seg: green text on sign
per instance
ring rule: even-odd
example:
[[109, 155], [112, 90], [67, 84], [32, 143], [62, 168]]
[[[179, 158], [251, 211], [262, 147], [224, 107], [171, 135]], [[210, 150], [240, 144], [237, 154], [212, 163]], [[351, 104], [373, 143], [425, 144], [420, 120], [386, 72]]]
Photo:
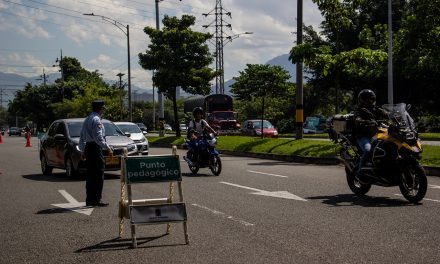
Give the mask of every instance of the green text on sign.
[[181, 181], [181, 172], [180, 167], [179, 156], [171, 155], [165, 156], [156, 156], [134, 157], [127, 157], [125, 160], [125, 178], [127, 184], [139, 183], [152, 182], [160, 182]]

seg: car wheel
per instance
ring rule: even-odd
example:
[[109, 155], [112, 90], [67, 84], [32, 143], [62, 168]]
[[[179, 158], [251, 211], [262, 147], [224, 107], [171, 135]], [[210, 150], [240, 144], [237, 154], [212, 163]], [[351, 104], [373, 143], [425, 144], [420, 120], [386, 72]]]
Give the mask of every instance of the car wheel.
[[75, 170], [73, 162], [70, 156], [68, 156], [65, 162], [66, 174], [68, 178], [78, 178], [79, 174], [80, 173], [76, 170]]
[[52, 173], [53, 167], [49, 166], [47, 163], [47, 162], [46, 158], [44, 154], [41, 154], [41, 168], [43, 175], [51, 175]]

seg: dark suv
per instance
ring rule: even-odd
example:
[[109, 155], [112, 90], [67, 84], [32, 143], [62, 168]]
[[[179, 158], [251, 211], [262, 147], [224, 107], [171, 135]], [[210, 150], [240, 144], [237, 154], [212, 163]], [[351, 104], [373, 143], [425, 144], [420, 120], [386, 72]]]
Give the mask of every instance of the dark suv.
[[[53, 168], [65, 169], [67, 176], [72, 177], [78, 176], [80, 172], [85, 172], [85, 162], [80, 160], [80, 153], [78, 145], [81, 130], [84, 118], [76, 118], [74, 119], [62, 119], [54, 121], [49, 128], [47, 133], [40, 139], [40, 154], [41, 168], [44, 175], [50, 175]], [[107, 151], [104, 151], [106, 165], [105, 166], [106, 171], [120, 169], [120, 158], [123, 154], [125, 147], [128, 151], [128, 155], [138, 155], [136, 144], [128, 137], [113, 123], [104, 119], [102, 120], [105, 130], [107, 143], [113, 148], [114, 157], [109, 157]]]

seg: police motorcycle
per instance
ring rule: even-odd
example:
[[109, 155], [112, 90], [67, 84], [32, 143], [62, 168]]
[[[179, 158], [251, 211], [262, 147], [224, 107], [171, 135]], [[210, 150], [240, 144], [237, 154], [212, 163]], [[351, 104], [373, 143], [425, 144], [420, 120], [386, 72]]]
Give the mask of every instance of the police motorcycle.
[[200, 168], [204, 168], [209, 167], [212, 173], [216, 176], [220, 175], [222, 169], [222, 165], [219, 153], [215, 147], [217, 143], [217, 139], [213, 133], [209, 133], [204, 132], [201, 138], [192, 142], [186, 138], [185, 142], [189, 150], [190, 156], [188, 157], [185, 156], [184, 159], [188, 164], [189, 168], [194, 175], [196, 175]]
[[398, 186], [403, 196], [411, 203], [417, 203], [423, 199], [427, 191], [427, 178], [424, 170], [418, 161], [421, 159], [422, 147], [418, 134], [415, 128], [414, 122], [408, 113], [410, 106], [403, 103], [398, 104], [387, 104], [382, 107], [388, 112], [389, 120], [379, 120], [377, 132], [373, 139], [371, 150], [370, 161], [373, 166], [361, 169], [361, 175], [357, 174], [360, 159], [362, 152], [357, 143], [354, 133], [354, 114], [338, 115], [334, 116], [332, 120], [332, 127], [329, 133], [330, 138], [341, 146], [340, 153], [340, 159], [345, 166], [346, 177], [348, 185], [352, 192], [358, 195], [364, 195], [369, 191], [372, 185], [376, 185], [386, 187]]

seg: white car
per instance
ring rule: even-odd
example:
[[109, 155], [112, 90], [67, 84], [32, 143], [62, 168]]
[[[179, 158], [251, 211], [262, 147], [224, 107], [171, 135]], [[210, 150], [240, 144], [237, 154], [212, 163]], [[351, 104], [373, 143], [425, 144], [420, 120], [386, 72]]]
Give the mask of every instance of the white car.
[[149, 151], [149, 144], [147, 138], [144, 136], [148, 133], [146, 131], [142, 131], [137, 124], [130, 122], [114, 122], [120, 129], [124, 133], [132, 139], [135, 143], [137, 147], [139, 153], [143, 155], [148, 155]]
[[188, 129], [186, 124], [182, 123], [178, 126], [180, 126], [180, 130], [183, 132], [186, 132], [187, 130]]

